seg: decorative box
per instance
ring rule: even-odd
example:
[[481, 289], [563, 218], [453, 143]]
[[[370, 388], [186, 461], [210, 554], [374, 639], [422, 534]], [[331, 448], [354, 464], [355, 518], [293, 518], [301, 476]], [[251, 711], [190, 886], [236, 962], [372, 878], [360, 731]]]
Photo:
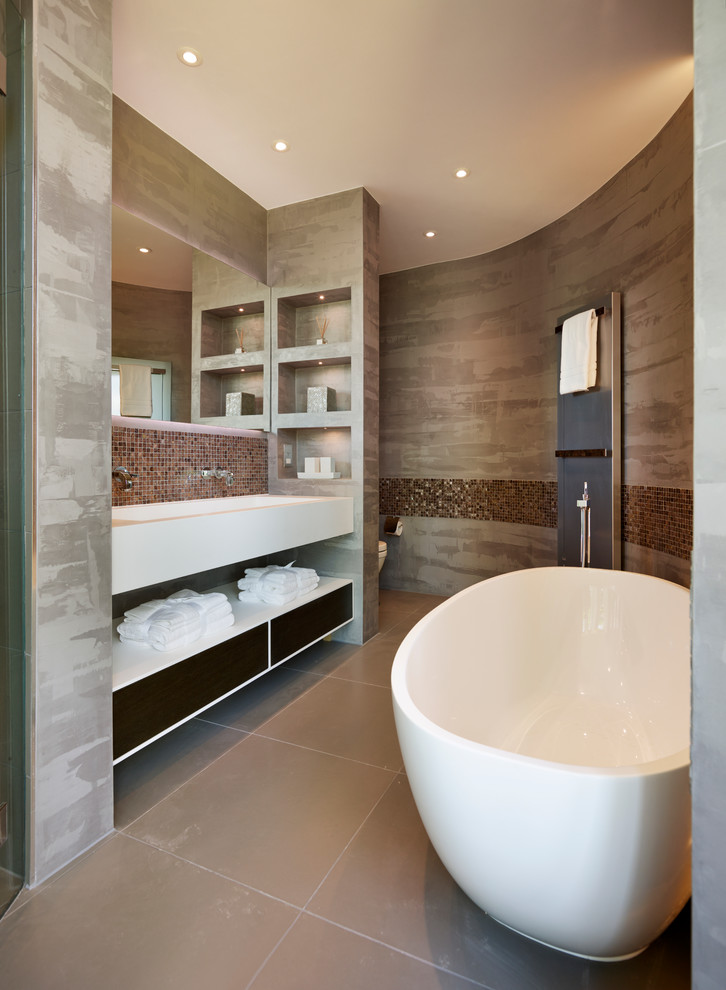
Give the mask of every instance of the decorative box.
[[241, 392], [232, 392], [226, 394], [225, 416], [233, 416], [246, 415], [255, 413], [255, 398], [253, 394]]
[[325, 386], [312, 386], [307, 388], [307, 413], [316, 413], [332, 411], [336, 411], [336, 390]]

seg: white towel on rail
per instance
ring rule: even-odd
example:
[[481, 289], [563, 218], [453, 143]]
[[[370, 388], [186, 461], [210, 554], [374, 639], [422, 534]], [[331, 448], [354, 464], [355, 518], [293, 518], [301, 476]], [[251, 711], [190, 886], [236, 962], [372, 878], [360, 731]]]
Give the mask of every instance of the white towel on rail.
[[151, 368], [147, 365], [126, 364], [119, 362], [120, 388], [120, 409], [121, 415], [133, 417], [151, 417], [152, 406]]
[[564, 394], [588, 390], [597, 383], [597, 317], [594, 309], [590, 309], [565, 320], [562, 327], [561, 340], [560, 394]]

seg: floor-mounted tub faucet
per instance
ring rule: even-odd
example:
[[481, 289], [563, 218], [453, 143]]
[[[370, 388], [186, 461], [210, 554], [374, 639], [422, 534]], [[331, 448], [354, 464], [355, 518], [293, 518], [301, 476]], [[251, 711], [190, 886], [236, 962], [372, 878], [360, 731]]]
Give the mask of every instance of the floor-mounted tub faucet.
[[580, 547], [580, 567], [590, 567], [591, 534], [590, 525], [590, 514], [588, 484], [585, 480], [583, 493], [581, 498], [577, 500], [577, 505], [580, 510], [581, 518]]

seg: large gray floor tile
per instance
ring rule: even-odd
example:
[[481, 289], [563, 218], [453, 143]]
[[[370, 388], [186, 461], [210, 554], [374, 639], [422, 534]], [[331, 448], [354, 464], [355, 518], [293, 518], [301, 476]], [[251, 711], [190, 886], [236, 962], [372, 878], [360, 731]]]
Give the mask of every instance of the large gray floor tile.
[[260, 731], [264, 735], [346, 758], [398, 771], [403, 764], [395, 727], [390, 688], [331, 677], [327, 677], [283, 712], [265, 724]]
[[264, 675], [221, 702], [208, 709], [198, 717], [202, 720], [212, 722], [238, 729], [253, 731], [278, 713], [320, 681], [319, 676], [283, 666]]
[[294, 669], [306, 671], [320, 675], [332, 674], [358, 650], [359, 646], [353, 644], [324, 640], [316, 643], [286, 661], [284, 667], [288, 669]]
[[431, 608], [445, 600], [445, 596], [422, 593], [402, 591], [387, 589], [381, 589], [379, 593], [379, 612], [383, 610], [388, 611], [396, 609], [399, 613], [410, 613]]
[[130, 827], [129, 833], [179, 856], [300, 906], [306, 902], [393, 778], [390, 772], [251, 734], [202, 773], [168, 797]]
[[116, 829], [122, 829], [238, 743], [245, 737], [241, 732], [192, 719], [120, 763], [114, 769], [114, 821]]
[[356, 650], [354, 654], [339, 666], [330, 676], [390, 688], [391, 680], [391, 668], [397, 647], [396, 643], [386, 637], [378, 635]]
[[405, 779], [401, 776], [395, 781], [307, 907], [308, 911], [496, 990], [643, 990], [683, 990], [687, 987], [688, 959], [681, 938], [660, 940], [639, 958], [620, 964], [592, 963], [549, 949], [504, 928], [473, 904], [453, 881], [432, 848], [421, 823]]
[[0, 923], [0, 985], [11, 990], [197, 990], [198, 986], [243, 988], [293, 921], [297, 912], [288, 906], [118, 833]]
[[302, 916], [252, 984], [250, 990], [472, 990], [474, 984], [441, 971], [425, 963], [317, 919]]

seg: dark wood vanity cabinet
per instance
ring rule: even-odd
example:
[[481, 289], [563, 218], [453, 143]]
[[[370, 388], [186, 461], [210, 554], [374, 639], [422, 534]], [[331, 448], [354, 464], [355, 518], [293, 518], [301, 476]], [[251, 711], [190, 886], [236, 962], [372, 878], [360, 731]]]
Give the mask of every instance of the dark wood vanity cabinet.
[[272, 665], [282, 661], [324, 636], [332, 629], [337, 628], [353, 618], [352, 585], [348, 584], [318, 599], [300, 606], [291, 613], [286, 613], [270, 621], [270, 656]]
[[[240, 627], [239, 632], [189, 656], [116, 687], [113, 693], [113, 759], [117, 761], [200, 712], [207, 707], [353, 619], [352, 582], [324, 579], [314, 597], [297, 605], [293, 603], [281, 612]], [[156, 655], [163, 662], [164, 653]]]

